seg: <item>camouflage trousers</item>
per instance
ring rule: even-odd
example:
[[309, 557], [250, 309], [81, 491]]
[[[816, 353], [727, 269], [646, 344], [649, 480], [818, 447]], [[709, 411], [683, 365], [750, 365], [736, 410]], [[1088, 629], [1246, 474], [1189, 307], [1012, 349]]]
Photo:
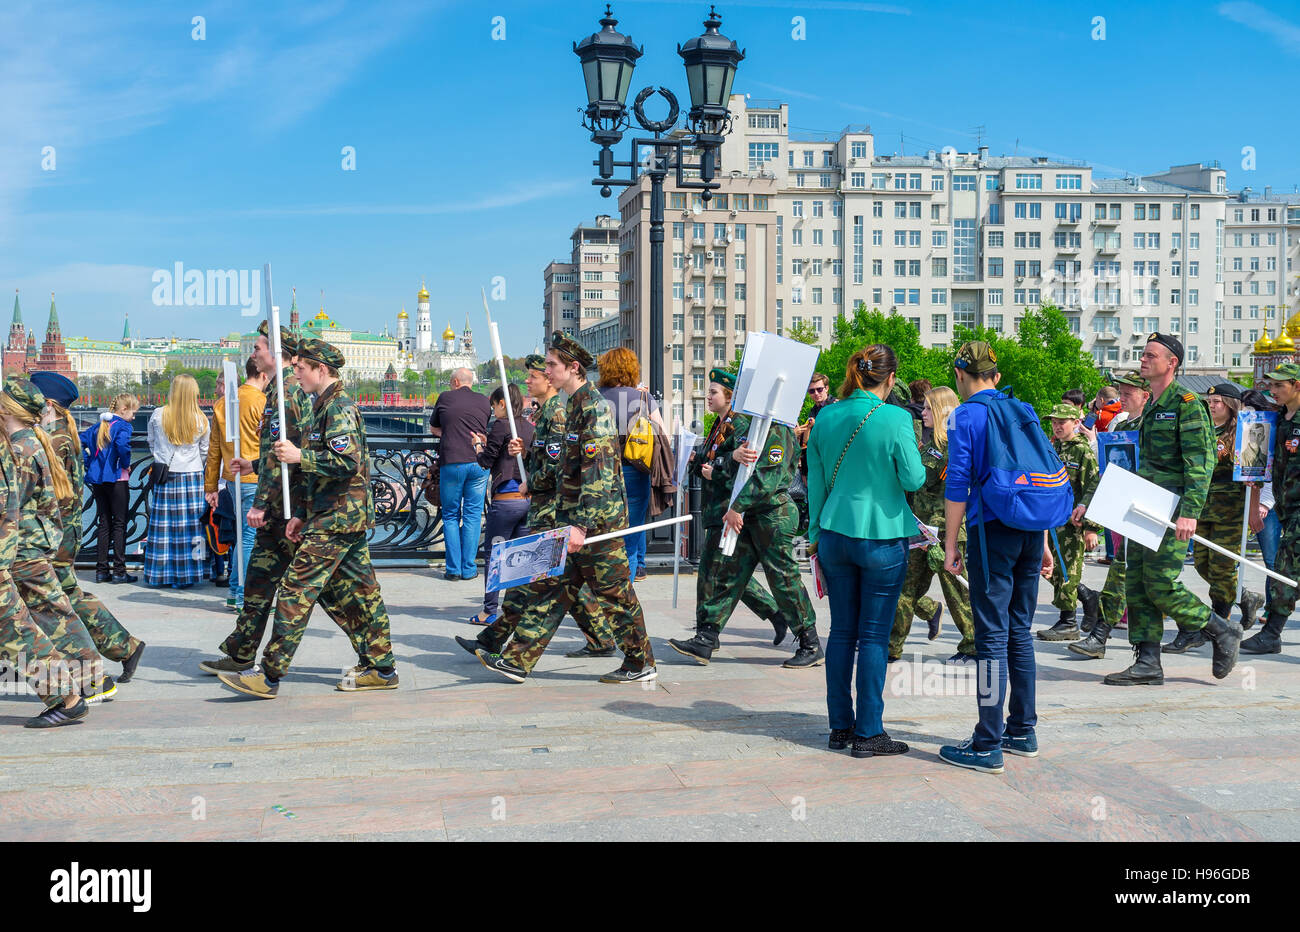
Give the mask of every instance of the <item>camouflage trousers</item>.
[[1113, 628], [1120, 622], [1127, 608], [1126, 587], [1126, 558], [1127, 542], [1121, 539], [1115, 556], [1108, 570], [1103, 590], [1100, 595], [1100, 615], [1103, 622]]
[[[900, 657], [913, 620], [914, 605], [929, 588], [934, 577], [938, 575], [944, 600], [961, 636], [957, 652], [975, 657], [973, 618], [968, 591], [949, 573], [942, 569], [943, 558], [941, 548], [914, 548], [909, 553], [906, 572], [896, 611], [889, 643], [888, 657]], [[931, 551], [939, 551], [935, 557]]]
[[[1214, 552], [1200, 542], [1193, 542], [1194, 564], [1197, 572], [1209, 585], [1209, 593], [1212, 605], [1217, 602], [1230, 604], [1237, 599], [1238, 565], [1235, 561]], [[1239, 518], [1236, 522], [1198, 522], [1197, 534], [1232, 552], [1240, 552], [1242, 523]]]
[[[1050, 581], [1054, 591], [1052, 605], [1063, 612], [1074, 609], [1078, 602], [1077, 590], [1082, 574], [1085, 547], [1083, 539], [1083, 530], [1068, 524], [1056, 530], [1057, 541], [1059, 545], [1059, 554], [1052, 548], [1054, 563]], [[1068, 572], [1068, 580], [1064, 578], [1063, 569]]]
[[584, 585], [589, 587], [603, 618], [612, 626], [614, 640], [625, 656], [624, 664], [627, 669], [639, 670], [655, 662], [646, 630], [643, 609], [632, 586], [626, 550], [622, 540], [618, 538], [586, 546], [568, 555], [564, 575], [539, 581], [538, 589], [529, 595], [527, 606], [510, 642], [500, 653], [503, 658], [527, 671], [534, 668], [566, 614], [571, 609]]
[[800, 568], [794, 553], [794, 535], [798, 520], [796, 506], [787, 499], [774, 508], [745, 514], [743, 526], [731, 557], [719, 553], [714, 574], [715, 582], [706, 600], [697, 606], [696, 620], [714, 624], [723, 629], [742, 597], [758, 566], [762, 565], [778, 613], [795, 633], [815, 624], [815, 611], [802, 581]]
[[[299, 546], [283, 534], [287, 522], [278, 519], [269, 521], [257, 530], [254, 546], [245, 574], [244, 603], [234, 630], [218, 648], [223, 654], [241, 663], [253, 662], [264, 634], [278, 587]], [[321, 593], [318, 600], [321, 607], [348, 636], [361, 662], [365, 663], [366, 651], [359, 632], [339, 621], [341, 608], [337, 603], [337, 594], [333, 588], [327, 587]]]
[[[1286, 515], [1279, 514], [1281, 532], [1278, 551], [1274, 567], [1275, 571], [1293, 579], [1300, 578], [1297, 574], [1300, 569], [1300, 509], [1294, 513]], [[1266, 584], [1267, 610], [1269, 616], [1289, 617], [1294, 610], [1297, 600], [1297, 593], [1296, 589], [1269, 577]]]
[[[528, 606], [535, 603], [538, 598], [548, 592], [550, 580], [542, 580], [530, 584], [512, 587], [506, 591], [497, 620], [480, 632], [476, 639], [484, 649], [492, 653], [500, 653], [517, 628]], [[615, 647], [610, 624], [602, 613], [600, 606], [589, 586], [583, 585], [568, 611], [593, 650], [606, 650]]]
[[47, 707], [54, 707], [62, 703], [62, 697], [76, 687], [71, 678], [59, 676], [56, 670], [66, 659], [32, 617], [8, 571], [0, 571], [0, 661], [16, 667], [25, 660], [25, 669], [17, 670], [18, 674], [24, 676]]
[[[697, 625], [710, 620], [702, 615], [702, 609], [714, 595], [719, 579], [718, 567], [724, 557], [719, 548], [721, 539], [722, 526], [706, 529], [697, 572]], [[762, 619], [769, 620], [780, 615], [779, 608], [771, 595], [752, 574], [747, 580], [741, 596], [741, 602]]]
[[1127, 571], [1125, 588], [1129, 618], [1129, 640], [1131, 644], [1160, 642], [1163, 638], [1165, 616], [1172, 617], [1180, 629], [1195, 630], [1203, 628], [1209, 620], [1210, 609], [1178, 581], [1188, 550], [1187, 541], [1178, 541], [1172, 529], [1167, 529], [1158, 551], [1153, 552], [1140, 545], [1126, 546]]
[[61, 586], [50, 562], [17, 560], [11, 567], [10, 575], [33, 620], [49, 639], [57, 651], [68, 661], [76, 661], [80, 666], [81, 675], [79, 681], [84, 692], [102, 679], [104, 673], [102, 660], [89, 631], [73, 609]]
[[59, 562], [57, 555], [53, 567], [60, 586], [75, 613], [87, 629], [99, 653], [107, 659], [120, 662], [126, 660], [140, 645], [140, 640], [131, 635], [97, 597], [81, 589], [72, 562]]
[[915, 619], [927, 621], [934, 616], [936, 612], [940, 610], [940, 603], [928, 595], [923, 595], [915, 600], [913, 611]]
[[386, 669], [394, 666], [389, 618], [372, 565], [365, 531], [339, 534], [307, 530], [297, 547], [277, 591], [275, 618], [270, 640], [263, 653], [262, 667], [269, 678], [278, 680], [286, 673], [307, 626], [312, 609], [318, 600], [331, 606], [330, 615], [352, 642], [363, 665]]

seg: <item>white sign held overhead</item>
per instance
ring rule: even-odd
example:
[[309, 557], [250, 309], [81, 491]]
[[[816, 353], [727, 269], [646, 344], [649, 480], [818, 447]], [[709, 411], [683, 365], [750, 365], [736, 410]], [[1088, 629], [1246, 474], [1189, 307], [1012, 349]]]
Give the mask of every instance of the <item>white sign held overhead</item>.
[[226, 359], [223, 363], [225, 434], [226, 442], [235, 442], [238, 430], [238, 377], [235, 363]]
[[[769, 333], [749, 332], [733, 398], [733, 407], [740, 412], [756, 417], [767, 417], [792, 427], [796, 426], [821, 349]], [[784, 378], [778, 387], [778, 377]]]

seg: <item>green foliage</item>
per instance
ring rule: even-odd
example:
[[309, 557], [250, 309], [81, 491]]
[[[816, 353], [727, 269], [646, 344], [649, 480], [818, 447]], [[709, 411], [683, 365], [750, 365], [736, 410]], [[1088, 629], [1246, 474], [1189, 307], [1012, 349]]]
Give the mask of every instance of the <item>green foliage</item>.
[[785, 335], [786, 337], [808, 345], [817, 345], [820, 341], [817, 333], [810, 323], [801, 321], [785, 329]]

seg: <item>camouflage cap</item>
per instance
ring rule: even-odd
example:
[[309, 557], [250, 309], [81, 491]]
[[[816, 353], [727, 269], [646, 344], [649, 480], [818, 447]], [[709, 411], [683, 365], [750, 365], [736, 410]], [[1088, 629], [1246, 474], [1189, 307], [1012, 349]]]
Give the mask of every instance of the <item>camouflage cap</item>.
[[1078, 407], [1074, 405], [1066, 403], [1059, 403], [1053, 407], [1049, 417], [1055, 420], [1078, 419], [1082, 419], [1083, 415], [1083, 411]]
[[1126, 386], [1138, 388], [1145, 391], [1150, 391], [1149, 381], [1136, 372], [1131, 372], [1123, 375], [1112, 378], [1112, 384], [1116, 386]]
[[296, 355], [301, 359], [307, 359], [339, 369], [344, 368], [345, 362], [343, 354], [331, 344], [323, 340], [308, 337], [301, 340], [298, 345]]
[[11, 376], [4, 381], [4, 393], [8, 395], [24, 409], [34, 416], [40, 417], [45, 405], [45, 397], [36, 386], [27, 380]]
[[1265, 374], [1265, 377], [1273, 381], [1296, 381], [1300, 380], [1300, 364], [1293, 362], [1289, 362], [1278, 365], [1277, 368]]
[[1242, 390], [1241, 386], [1234, 382], [1224, 381], [1211, 386], [1206, 392], [1206, 396], [1213, 396], [1240, 400], [1242, 397]]
[[969, 341], [961, 346], [953, 363], [955, 368], [974, 375], [995, 371], [997, 367], [997, 356], [991, 345], [984, 341]]
[[[288, 328], [282, 325], [279, 327], [281, 350], [282, 354], [297, 355], [299, 349], [300, 339]], [[263, 319], [256, 330], [262, 336], [269, 337], [269, 327], [267, 321]]]
[[715, 368], [710, 370], [709, 375], [709, 381], [723, 386], [723, 387], [734, 391], [736, 380], [736, 376], [727, 369]]
[[546, 361], [544, 355], [534, 354], [529, 354], [525, 359], [525, 368], [544, 373]]
[[565, 355], [577, 362], [586, 369], [593, 366], [595, 357], [574, 337], [561, 331], [555, 331], [549, 344], [549, 348]]

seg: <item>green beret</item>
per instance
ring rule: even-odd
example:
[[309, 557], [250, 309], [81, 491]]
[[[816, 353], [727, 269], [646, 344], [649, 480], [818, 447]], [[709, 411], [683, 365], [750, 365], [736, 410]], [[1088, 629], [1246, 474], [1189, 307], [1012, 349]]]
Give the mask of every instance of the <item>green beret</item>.
[[1241, 386], [1233, 382], [1226, 381], [1217, 383], [1209, 388], [1206, 392], [1207, 395], [1240, 400], [1242, 397], [1242, 391]]
[[296, 355], [301, 359], [306, 359], [318, 362], [340, 370], [345, 366], [345, 360], [343, 354], [331, 344], [323, 340], [308, 337], [301, 340], [298, 345]]
[[572, 336], [560, 331], [555, 331], [552, 336], [549, 348], [563, 354], [576, 361], [586, 369], [592, 367], [594, 363], [594, 357], [581, 343]]
[[[279, 329], [280, 333], [281, 353], [291, 355], [298, 355], [299, 340], [295, 334], [282, 324]], [[261, 335], [269, 338], [269, 327], [267, 321], [263, 319], [256, 330]]]
[[710, 383], [716, 383], [730, 390], [734, 390], [736, 382], [736, 376], [728, 370], [718, 368], [710, 369], [709, 376]]
[[45, 397], [32, 383], [24, 379], [11, 376], [4, 381], [4, 392], [8, 395], [29, 413], [36, 417], [41, 415], [45, 405]]
[[954, 367], [970, 374], [976, 375], [997, 370], [997, 356], [991, 345], [984, 341], [971, 341], [962, 345], [954, 362]]
[[1150, 390], [1149, 381], [1136, 372], [1132, 372], [1124, 375], [1112, 378], [1112, 384], [1116, 386], [1124, 386], [1135, 387], [1146, 391]]
[[1053, 419], [1080, 419], [1084, 416], [1082, 410], [1076, 406], [1068, 403], [1060, 403], [1054, 406], [1049, 416]]
[[1265, 374], [1265, 378], [1274, 381], [1300, 381], [1300, 364], [1293, 362], [1280, 364], [1276, 369]]
[[544, 355], [534, 354], [529, 354], [525, 359], [525, 368], [544, 373], [546, 361]]

